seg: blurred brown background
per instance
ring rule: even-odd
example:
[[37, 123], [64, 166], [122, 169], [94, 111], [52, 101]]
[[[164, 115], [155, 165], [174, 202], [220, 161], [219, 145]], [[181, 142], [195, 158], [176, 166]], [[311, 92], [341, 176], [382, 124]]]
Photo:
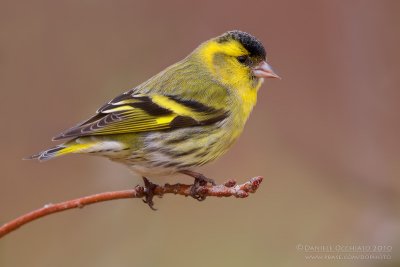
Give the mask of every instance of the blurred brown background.
[[[185, 56], [201, 42], [232, 29], [240, 29], [256, 35], [266, 46], [271, 64], [283, 80], [266, 82], [260, 92], [258, 104], [248, 123], [243, 135], [231, 151], [220, 160], [202, 169], [209, 176], [221, 182], [229, 178], [235, 178], [242, 182], [255, 175], [263, 175], [265, 179], [261, 189], [249, 198], [244, 200], [210, 198], [201, 203], [188, 198], [166, 196], [155, 200], [158, 211], [153, 212], [139, 200], [122, 200], [100, 204], [47, 217], [26, 226], [0, 240], [0, 267], [31, 266], [317, 266], [400, 266], [400, 236], [400, 144], [399, 140], [400, 86], [400, 1], [196, 1], [68, 1], [4, 1], [0, 3], [0, 22], [1, 154], [0, 223], [48, 203], [57, 202], [103, 191], [131, 188], [141, 181], [124, 167], [101, 158], [72, 156], [43, 163], [20, 160], [25, 156], [51, 146], [51, 137], [91, 115], [104, 102], [136, 85]], [[390, 260], [312, 260], [305, 257], [314, 254], [295, 247], [299, 244], [305, 246], [336, 245], [391, 245]]]

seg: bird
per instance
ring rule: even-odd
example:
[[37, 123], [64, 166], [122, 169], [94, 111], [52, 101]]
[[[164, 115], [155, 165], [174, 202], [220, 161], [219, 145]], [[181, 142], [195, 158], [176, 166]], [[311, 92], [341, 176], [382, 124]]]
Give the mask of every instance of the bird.
[[[209, 183], [215, 185], [215, 181], [195, 171], [195, 168], [215, 160], [227, 152], [241, 134], [257, 100], [257, 93], [266, 78], [280, 78], [267, 62], [265, 49], [262, 43], [251, 34], [237, 30], [233, 30], [203, 42], [186, 57], [165, 69], [141, 84], [117, 96], [99, 108], [93, 116], [71, 128], [54, 137], [53, 141], [66, 140], [61, 144], [26, 158], [44, 161], [68, 154], [85, 154], [102, 156], [123, 164], [142, 177], [147, 188], [154, 188], [148, 177], [160, 176], [181, 173], [194, 178], [191, 194], [197, 201], [206, 199], [198, 190], [200, 186]], [[153, 191], [148, 189], [145, 201], [153, 210]]]

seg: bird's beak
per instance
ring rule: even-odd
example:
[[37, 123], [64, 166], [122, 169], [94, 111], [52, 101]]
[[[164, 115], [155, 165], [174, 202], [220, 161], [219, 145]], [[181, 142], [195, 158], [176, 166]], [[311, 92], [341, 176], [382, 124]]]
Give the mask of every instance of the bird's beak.
[[262, 61], [259, 65], [252, 70], [255, 77], [262, 78], [276, 78], [281, 79], [272, 69], [270, 65], [265, 61]]

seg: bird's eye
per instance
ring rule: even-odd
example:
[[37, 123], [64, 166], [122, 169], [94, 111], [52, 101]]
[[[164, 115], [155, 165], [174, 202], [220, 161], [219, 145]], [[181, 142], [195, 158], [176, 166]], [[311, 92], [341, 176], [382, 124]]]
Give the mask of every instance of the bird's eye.
[[248, 60], [250, 58], [246, 55], [242, 55], [244, 56], [238, 56], [237, 59], [241, 64], [245, 64]]

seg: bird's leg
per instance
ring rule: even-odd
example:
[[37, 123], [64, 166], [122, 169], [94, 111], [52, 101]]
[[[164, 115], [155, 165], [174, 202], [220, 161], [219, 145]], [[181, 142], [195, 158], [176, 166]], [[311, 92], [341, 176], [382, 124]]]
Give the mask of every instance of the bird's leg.
[[145, 200], [142, 201], [150, 206], [149, 207], [153, 210], [157, 210], [152, 206], [154, 206], [153, 199], [154, 195], [154, 191], [157, 186], [157, 185], [150, 182], [147, 178], [143, 176], [143, 178], [142, 176], [144, 182], [145, 188]]
[[202, 195], [199, 191], [199, 189], [202, 185], [203, 186], [207, 185], [207, 183], [211, 183], [212, 185], [216, 185], [215, 181], [212, 179], [208, 178], [202, 174], [188, 170], [183, 170], [185, 171], [181, 171], [181, 173], [185, 174], [194, 178], [195, 180], [193, 185], [191, 189], [191, 196], [196, 199], [196, 200], [201, 201], [205, 200], [206, 196]]

